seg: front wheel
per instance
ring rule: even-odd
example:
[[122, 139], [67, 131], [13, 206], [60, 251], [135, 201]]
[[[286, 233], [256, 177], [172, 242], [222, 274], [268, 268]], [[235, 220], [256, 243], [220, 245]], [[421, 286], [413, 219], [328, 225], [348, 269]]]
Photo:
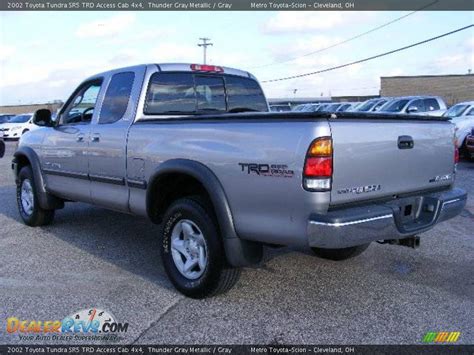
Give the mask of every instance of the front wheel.
[[25, 166], [20, 171], [19, 176], [19, 182], [17, 186], [17, 204], [20, 215], [25, 224], [34, 227], [50, 224], [54, 218], [54, 210], [46, 210], [41, 208], [38, 201], [37, 190], [34, 181], [32, 170], [30, 166]]
[[175, 287], [186, 296], [194, 298], [202, 298], [222, 293], [230, 289], [237, 281], [240, 273], [239, 269], [228, 266], [226, 261], [225, 254], [217, 224], [210, 208], [203, 198], [195, 197], [191, 198], [183, 198], [176, 201], [169, 207], [163, 220], [160, 251], [166, 273]]
[[345, 248], [335, 249], [312, 248], [312, 250], [316, 256], [326, 259], [337, 261], [345, 260], [359, 255], [369, 247], [370, 243], [363, 245]]

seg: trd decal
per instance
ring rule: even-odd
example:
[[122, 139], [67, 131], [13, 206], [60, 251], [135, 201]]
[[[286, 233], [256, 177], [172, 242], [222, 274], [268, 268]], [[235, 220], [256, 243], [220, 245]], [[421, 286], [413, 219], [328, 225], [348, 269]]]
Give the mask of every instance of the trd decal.
[[284, 177], [290, 177], [290, 178], [294, 176], [294, 171], [289, 169], [287, 165], [281, 164], [268, 164], [246, 163], [237, 163], [241, 168], [241, 172], [249, 174], [255, 174], [261, 176]]

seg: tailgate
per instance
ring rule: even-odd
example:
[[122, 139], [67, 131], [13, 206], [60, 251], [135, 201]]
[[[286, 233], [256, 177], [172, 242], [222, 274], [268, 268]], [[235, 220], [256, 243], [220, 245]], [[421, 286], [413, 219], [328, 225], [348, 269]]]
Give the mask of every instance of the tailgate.
[[453, 125], [448, 122], [427, 121], [348, 119], [332, 119], [330, 123], [334, 149], [333, 156], [333, 179], [331, 195], [331, 205], [335, 205], [352, 202], [392, 196], [399, 194], [444, 187], [453, 183], [454, 157], [454, 146], [453, 142], [454, 130]]

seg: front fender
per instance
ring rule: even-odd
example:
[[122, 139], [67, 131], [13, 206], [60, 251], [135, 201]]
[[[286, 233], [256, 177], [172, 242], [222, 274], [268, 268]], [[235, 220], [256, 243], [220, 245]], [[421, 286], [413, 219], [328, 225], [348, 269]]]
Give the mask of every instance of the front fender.
[[32, 170], [35, 186], [37, 190], [37, 196], [39, 204], [42, 208], [47, 210], [56, 209], [60, 209], [64, 207], [64, 202], [60, 199], [48, 193], [46, 190], [39, 159], [34, 150], [31, 147], [21, 146], [14, 154], [12, 165], [14, 169], [15, 181], [17, 185], [19, 183], [18, 176], [19, 172], [23, 166], [29, 164]]

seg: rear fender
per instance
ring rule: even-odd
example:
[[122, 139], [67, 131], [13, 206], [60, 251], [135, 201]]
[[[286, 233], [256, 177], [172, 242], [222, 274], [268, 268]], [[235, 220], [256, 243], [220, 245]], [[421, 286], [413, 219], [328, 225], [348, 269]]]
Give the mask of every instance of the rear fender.
[[218, 222], [227, 259], [230, 265], [237, 267], [250, 265], [259, 262], [262, 256], [262, 248], [261, 244], [241, 239], [237, 234], [234, 226], [232, 213], [224, 190], [218, 179], [210, 169], [201, 163], [192, 160], [182, 159], [173, 159], [162, 163], [155, 171], [150, 178], [147, 191], [147, 211], [148, 215], [152, 220], [152, 205], [157, 190], [154, 186], [161, 176], [172, 173], [179, 173], [188, 175], [199, 181], [205, 189], [211, 199]]

